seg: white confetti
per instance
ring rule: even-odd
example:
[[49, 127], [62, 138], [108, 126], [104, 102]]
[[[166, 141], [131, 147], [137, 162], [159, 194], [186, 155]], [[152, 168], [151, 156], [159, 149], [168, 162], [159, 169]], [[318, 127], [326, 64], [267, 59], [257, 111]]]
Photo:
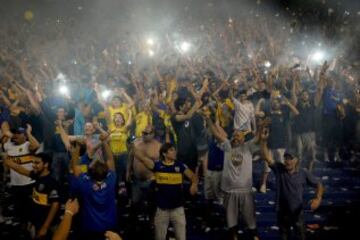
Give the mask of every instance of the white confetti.
[[270, 229], [278, 231], [279, 229], [279, 227], [277, 226], [271, 226]]

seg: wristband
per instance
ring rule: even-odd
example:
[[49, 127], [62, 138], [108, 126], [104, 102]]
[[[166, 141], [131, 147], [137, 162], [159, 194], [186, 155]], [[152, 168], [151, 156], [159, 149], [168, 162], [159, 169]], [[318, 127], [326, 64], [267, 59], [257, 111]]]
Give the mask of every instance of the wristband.
[[65, 210], [65, 213], [67, 213], [71, 215], [72, 216], [75, 214], [73, 212], [69, 210]]

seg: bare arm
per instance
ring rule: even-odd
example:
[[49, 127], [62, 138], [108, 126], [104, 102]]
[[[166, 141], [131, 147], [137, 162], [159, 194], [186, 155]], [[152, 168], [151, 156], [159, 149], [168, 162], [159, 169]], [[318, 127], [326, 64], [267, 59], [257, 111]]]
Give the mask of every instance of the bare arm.
[[285, 100], [286, 107], [287, 105], [291, 111], [295, 116], [299, 115], [299, 113], [298, 109], [287, 100]]
[[69, 136], [65, 131], [62, 125], [62, 123], [59, 119], [56, 123], [58, 128], [61, 139], [65, 147], [68, 151], [70, 150], [71, 146], [70, 142], [73, 141], [75, 141], [75, 137]]
[[262, 158], [267, 162], [269, 166], [271, 166], [275, 163], [273, 159], [269, 149], [268, 150], [267, 141], [269, 134], [269, 130], [264, 128], [260, 133], [260, 150]]
[[71, 228], [73, 216], [78, 212], [79, 208], [79, 204], [77, 199], [73, 200], [68, 200], [66, 203], [65, 208], [65, 212], [63, 216], [63, 218], [60, 224], [54, 234], [52, 240], [64, 240], [68, 239], [68, 236]]
[[224, 130], [219, 126], [215, 126], [215, 125], [211, 120], [210, 118], [207, 118], [207, 123], [209, 127], [210, 131], [215, 137], [221, 143], [226, 141], [227, 140], [227, 136]]
[[29, 147], [30, 151], [36, 151], [40, 146], [39, 142], [37, 140], [31, 133], [32, 129], [31, 125], [27, 124], [26, 134], [28, 139], [30, 143]]
[[191, 181], [190, 192], [193, 196], [194, 195], [197, 193], [198, 189], [197, 187], [198, 183], [198, 179], [196, 175], [196, 174], [193, 173], [190, 169], [186, 169], [184, 173], [187, 178]]
[[104, 145], [104, 149], [107, 161], [107, 163], [106, 161], [109, 170], [115, 171], [115, 167], [114, 158], [111, 150], [109, 145], [107, 141], [105, 141], [103, 145]]
[[22, 175], [27, 176], [29, 177], [31, 172], [31, 171], [26, 169], [20, 165], [16, 163], [10, 158], [7, 158], [4, 160], [4, 164], [15, 171]]
[[255, 112], [255, 116], [260, 117], [264, 117], [265, 115], [266, 114], [262, 111], [262, 107], [265, 101], [266, 100], [262, 98], [262, 99], [259, 100], [256, 106]]
[[82, 173], [81, 168], [78, 164], [79, 163], [80, 153], [80, 147], [79, 143], [76, 143], [75, 147], [71, 149], [71, 168], [74, 176], [78, 177]]

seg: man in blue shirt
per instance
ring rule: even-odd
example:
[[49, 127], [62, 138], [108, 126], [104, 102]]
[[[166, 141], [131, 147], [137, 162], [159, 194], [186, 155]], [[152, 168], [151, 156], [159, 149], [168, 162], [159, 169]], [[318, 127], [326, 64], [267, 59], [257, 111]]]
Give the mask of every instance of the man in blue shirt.
[[322, 184], [307, 170], [299, 167], [299, 159], [289, 152], [285, 152], [284, 157], [284, 163], [276, 162], [274, 161], [270, 152], [267, 146], [267, 141], [269, 134], [268, 129], [263, 129], [261, 135], [261, 153], [263, 158], [268, 164], [273, 171], [276, 177], [276, 183], [277, 187], [276, 196], [276, 205], [278, 224], [282, 240], [286, 240], [291, 239], [291, 227], [293, 227], [297, 239], [305, 240], [304, 212], [303, 195], [306, 185], [316, 187], [316, 197], [310, 201], [311, 205], [311, 210], [316, 210], [320, 205], [324, 190]]
[[186, 240], [186, 225], [185, 214], [183, 204], [184, 204], [183, 195], [183, 174], [192, 181], [191, 182], [190, 193], [193, 195], [197, 193], [197, 185], [198, 181], [196, 176], [186, 165], [179, 161], [176, 161], [176, 151], [175, 146], [169, 143], [164, 143], [160, 149], [160, 161], [154, 162], [153, 160], [145, 158], [141, 159], [145, 166], [153, 171], [155, 175], [156, 190], [156, 199], [157, 209], [155, 217], [155, 240], [166, 240], [167, 229], [170, 222], [172, 223], [175, 229], [175, 236], [177, 240]]
[[117, 212], [115, 198], [116, 177], [113, 157], [109, 146], [106, 140], [106, 136], [102, 136], [101, 138], [106, 155], [107, 162], [105, 163], [98, 160], [90, 164], [88, 173], [83, 173], [82, 169], [77, 163], [79, 156], [80, 147], [78, 143], [72, 152], [72, 158], [71, 163], [73, 174], [76, 178], [73, 182], [76, 187], [81, 206], [80, 213], [80, 229], [81, 239], [94, 239], [98, 236], [103, 236], [106, 231], [111, 230], [115, 230], [117, 226]]

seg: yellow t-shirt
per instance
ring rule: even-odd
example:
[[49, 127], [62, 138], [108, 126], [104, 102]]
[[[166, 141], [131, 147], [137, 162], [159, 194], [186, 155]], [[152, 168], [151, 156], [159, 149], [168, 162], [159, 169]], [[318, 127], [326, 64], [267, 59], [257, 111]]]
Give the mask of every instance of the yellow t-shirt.
[[108, 119], [108, 129], [112, 130], [115, 129], [115, 125], [113, 119], [114, 121], [114, 115], [117, 113], [121, 113], [124, 117], [124, 119], [125, 123], [128, 119], [129, 118], [128, 113], [129, 109], [129, 105], [125, 103], [124, 103], [118, 108], [114, 108], [111, 106], [108, 107], [108, 111], [110, 116], [110, 119]]
[[217, 105], [217, 115], [219, 119], [220, 125], [223, 127], [225, 127], [229, 126], [231, 120], [230, 115], [231, 117], [231, 112], [229, 112], [234, 110], [234, 105], [230, 99], [228, 98], [223, 102], [219, 102]]
[[119, 128], [114, 128], [113, 131], [110, 136], [110, 146], [112, 153], [117, 155], [122, 153], [127, 152], [127, 147], [126, 143], [129, 133], [128, 135], [128, 131], [125, 127], [121, 127]]
[[136, 137], [141, 137], [144, 130], [148, 125], [152, 125], [152, 116], [149, 114], [143, 111], [137, 114], [135, 118], [136, 123], [135, 134]]

